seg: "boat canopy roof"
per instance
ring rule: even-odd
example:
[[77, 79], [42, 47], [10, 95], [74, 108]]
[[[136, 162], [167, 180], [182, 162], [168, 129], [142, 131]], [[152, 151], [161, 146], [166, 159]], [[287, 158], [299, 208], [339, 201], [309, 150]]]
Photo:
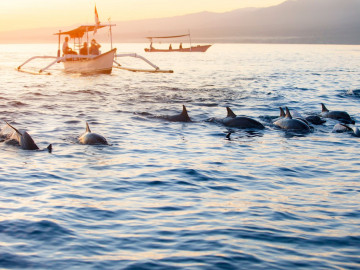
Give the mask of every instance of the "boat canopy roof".
[[181, 37], [190, 36], [190, 34], [184, 34], [182, 35], [166, 36], [160, 36], [146, 37], [146, 38], [151, 40], [152, 39], [160, 39], [173, 38], [177, 38]]
[[72, 38], [82, 38], [84, 34], [85, 33], [94, 31], [95, 29], [99, 29], [108, 26], [117, 26], [114, 24], [99, 25], [93, 24], [95, 25], [82, 25], [72, 30], [64, 32], [55, 33], [54, 35], [69, 35], [71, 39]]

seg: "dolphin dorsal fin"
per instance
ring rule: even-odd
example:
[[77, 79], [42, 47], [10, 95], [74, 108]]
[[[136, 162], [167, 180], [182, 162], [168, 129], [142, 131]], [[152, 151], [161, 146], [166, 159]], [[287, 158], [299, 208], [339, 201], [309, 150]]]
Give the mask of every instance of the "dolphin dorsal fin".
[[181, 115], [183, 117], [188, 121], [191, 121], [186, 108], [184, 104], [183, 106], [183, 109]]
[[280, 117], [285, 117], [285, 113], [283, 109], [281, 108], [283, 107], [279, 107], [280, 111]]
[[91, 131], [87, 122], [86, 123], [86, 132], [92, 133], [91, 132]]
[[322, 107], [322, 112], [328, 112], [329, 111], [323, 103], [321, 103]]
[[226, 107], [227, 111], [227, 117], [230, 117], [235, 118], [236, 116], [236, 114], [229, 108], [231, 107]]
[[52, 144], [48, 144], [50, 145], [47, 147], [48, 152], [51, 153], [52, 153], [53, 147], [52, 149]]
[[5, 121], [7, 125], [15, 131], [15, 132], [21, 136], [22, 136], [22, 133], [18, 132], [20, 131], [18, 130], [7, 122], [8, 121]]
[[285, 117], [291, 119], [292, 119], [291, 113], [290, 112], [288, 108], [289, 107], [285, 107], [286, 113]]

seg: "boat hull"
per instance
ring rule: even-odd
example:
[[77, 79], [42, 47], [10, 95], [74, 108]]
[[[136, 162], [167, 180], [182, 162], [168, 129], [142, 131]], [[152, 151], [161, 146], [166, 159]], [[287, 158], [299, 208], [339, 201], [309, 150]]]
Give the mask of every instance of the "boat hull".
[[88, 74], [110, 74], [112, 71], [114, 57], [116, 52], [116, 48], [103, 54], [94, 57], [89, 55], [89, 58], [79, 58], [76, 56], [68, 56], [64, 62], [64, 68], [65, 72], [73, 73]]
[[145, 52], [206, 52], [209, 47], [211, 47], [211, 45], [196, 45], [198, 46], [193, 46], [189, 48], [181, 48], [183, 49], [176, 48], [169, 50], [171, 49], [159, 49], [151, 48], [153, 49], [145, 48]]

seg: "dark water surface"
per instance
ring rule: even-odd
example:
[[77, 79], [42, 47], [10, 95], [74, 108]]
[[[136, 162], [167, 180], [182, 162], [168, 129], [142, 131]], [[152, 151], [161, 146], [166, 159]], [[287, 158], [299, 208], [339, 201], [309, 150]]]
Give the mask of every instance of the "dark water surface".
[[[1, 126], [4, 132], [5, 120], [29, 132], [41, 149], [52, 143], [54, 150], [52, 154], [42, 151], [28, 151], [0, 142], [0, 269], [292, 269], [360, 269], [360, 179], [358, 151], [360, 139], [348, 133], [331, 133], [336, 121], [329, 120], [308, 134], [293, 134], [277, 129], [271, 121], [279, 115], [278, 106], [286, 106], [305, 115], [320, 113], [322, 101], [331, 110], [346, 110], [356, 121], [360, 121], [359, 101], [360, 81], [360, 46], [292, 45], [242, 45], [216, 44], [203, 54], [146, 54], [142, 52], [143, 44], [120, 44], [117, 50], [137, 52], [145, 56], [162, 68], [175, 70], [175, 74], [146, 74], [115, 70], [112, 75], [84, 76], [63, 74], [60, 65], [52, 70], [52, 76], [36, 76], [15, 72], [14, 68], [33, 55], [56, 54], [56, 45], [0, 45], [0, 90]], [[229, 131], [226, 127], [205, 121], [211, 117], [225, 117], [227, 105], [237, 114], [250, 116], [266, 125], [265, 130], [254, 132], [233, 129], [230, 141], [225, 136]], [[111, 146], [85, 146], [77, 143], [77, 137], [85, 131], [85, 121], [89, 122], [92, 131], [106, 136]], [[156, 116], [180, 113], [183, 103], [187, 106], [192, 123], [179, 123], [162, 120]], [[119, 60], [135, 67], [139, 60]]]

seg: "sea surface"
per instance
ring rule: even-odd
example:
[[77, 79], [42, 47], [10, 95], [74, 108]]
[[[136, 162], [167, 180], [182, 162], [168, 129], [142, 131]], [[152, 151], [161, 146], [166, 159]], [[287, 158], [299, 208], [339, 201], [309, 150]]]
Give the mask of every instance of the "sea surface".
[[[37, 55], [56, 55], [57, 44], [1, 44], [0, 49], [0, 126], [3, 135], [12, 131], [6, 127], [5, 120], [18, 129], [27, 131], [41, 149], [53, 144], [53, 152], [24, 150], [5, 142], [0, 142], [0, 269], [360, 269], [360, 183], [359, 138], [350, 133], [332, 133], [336, 120], [329, 120], [306, 134], [286, 132], [273, 125], [272, 121], [279, 116], [279, 107], [288, 107], [304, 116], [321, 113], [321, 101], [331, 110], [346, 110], [356, 121], [355, 127], [360, 122], [360, 46], [320, 45], [215, 44], [205, 53], [144, 53], [143, 48], [149, 44], [115, 44], [119, 52], [136, 52], [162, 68], [175, 70], [173, 74], [136, 73], [114, 69], [111, 75], [84, 76], [64, 73], [61, 64], [52, 67], [50, 76], [39, 76], [18, 72], [14, 69], [30, 57]], [[226, 117], [226, 105], [237, 114], [248, 116], [263, 123], [266, 128], [260, 131], [233, 129], [206, 120]], [[76, 139], [85, 131], [87, 121], [92, 131], [106, 137], [110, 146], [80, 145]], [[193, 123], [171, 122], [162, 117], [181, 113], [182, 105], [186, 106]], [[133, 67], [150, 68], [139, 59], [119, 58], [120, 63]], [[53, 60], [42, 60], [28, 66], [43, 67]]]

